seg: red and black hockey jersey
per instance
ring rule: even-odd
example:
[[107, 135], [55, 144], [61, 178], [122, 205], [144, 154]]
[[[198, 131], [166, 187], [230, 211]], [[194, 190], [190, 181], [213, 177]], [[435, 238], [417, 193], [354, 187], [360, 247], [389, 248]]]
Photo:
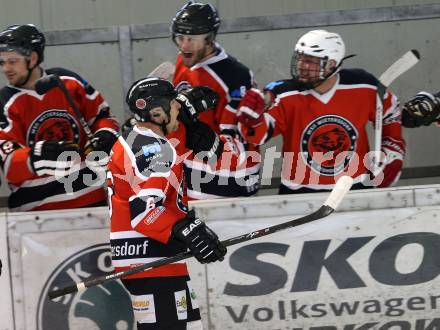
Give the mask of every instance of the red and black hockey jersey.
[[[209, 199], [213, 198], [247, 196], [253, 195], [258, 189], [258, 175], [260, 167], [260, 157], [258, 148], [245, 143], [236, 135], [237, 129], [236, 109], [242, 97], [248, 89], [256, 85], [251, 71], [245, 66], [227, 53], [216, 43], [217, 49], [216, 55], [189, 68], [183, 65], [182, 56], [178, 55], [176, 63], [176, 69], [173, 82], [179, 92], [185, 89], [195, 86], [208, 86], [219, 94], [219, 101], [217, 106], [214, 110], [200, 114], [200, 119], [209, 125], [216, 132], [231, 135], [226, 139], [233, 139], [235, 144], [244, 150], [245, 154], [244, 161], [236, 162], [232, 161], [230, 165], [224, 164], [213, 169], [203, 165], [199, 162], [194, 162], [190, 156], [185, 162], [185, 170], [188, 181], [188, 196], [193, 199]], [[234, 167], [234, 163], [240, 164], [239, 168]], [[197, 178], [206, 178], [200, 180]]]
[[[185, 217], [188, 210], [183, 170], [183, 158], [186, 157], [185, 135], [175, 135], [170, 140], [157, 135], [151, 130], [134, 126], [133, 130], [125, 133], [120, 137], [113, 147], [109, 165], [108, 179], [111, 221], [111, 230], [110, 239], [112, 255], [112, 261], [117, 271], [124, 270], [137, 265], [154, 261], [159, 258], [168, 257], [187, 250], [183, 244], [170, 238], [173, 225], [179, 220]], [[187, 275], [186, 263], [175, 263], [133, 275], [127, 278]]]
[[[22, 211], [73, 208], [93, 205], [105, 201], [105, 193], [94, 171], [86, 167], [84, 161], [80, 164], [80, 169], [61, 181], [53, 176], [37, 176], [32, 169], [29, 160], [29, 152], [36, 142], [43, 140], [72, 141], [79, 144], [82, 149], [87, 144], [87, 137], [77, 117], [62, 92], [59, 88], [53, 88], [43, 95], [38, 95], [34, 90], [22, 89], [7, 85], [0, 90], [0, 105], [3, 111], [0, 116], [0, 163], [11, 190], [9, 198], [9, 208], [14, 211]], [[111, 116], [109, 107], [99, 92], [78, 75], [68, 70], [57, 68], [46, 70], [44, 74], [58, 74], [63, 81], [93, 132], [104, 129], [110, 130], [116, 133], [119, 128], [118, 124]]]
[[[273, 136], [281, 134], [283, 138], [283, 167], [281, 175], [281, 183], [290, 189], [300, 191], [305, 189], [320, 190], [331, 190], [340, 175], [351, 175], [356, 183], [362, 184], [370, 178], [367, 172], [371, 159], [366, 155], [370, 152], [366, 127], [369, 121], [374, 124], [376, 107], [382, 106], [377, 91], [379, 82], [375, 77], [361, 69], [344, 69], [339, 72], [338, 81], [330, 91], [322, 95], [313, 90], [300, 90], [294, 80], [283, 80], [270, 83], [265, 90], [277, 96], [273, 105], [264, 115], [265, 123], [252, 129], [252, 134], [249, 134], [249, 129], [239, 124], [239, 129], [248, 141], [259, 145], [265, 142]], [[405, 145], [401, 132], [401, 110], [397, 97], [387, 90], [383, 103], [383, 140], [393, 141], [401, 147], [400, 151], [403, 159]]]

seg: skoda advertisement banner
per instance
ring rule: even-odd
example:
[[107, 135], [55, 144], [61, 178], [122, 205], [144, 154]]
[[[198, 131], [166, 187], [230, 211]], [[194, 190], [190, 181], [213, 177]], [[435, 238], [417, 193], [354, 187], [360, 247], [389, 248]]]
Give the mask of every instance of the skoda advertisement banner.
[[119, 281], [112, 281], [75, 294], [70, 294], [51, 301], [47, 296], [47, 292], [74, 282], [79, 282], [91, 276], [105, 275], [112, 272], [110, 249], [108, 243], [108, 228], [83, 231], [78, 230], [55, 232], [25, 234], [22, 239], [23, 263], [27, 267], [23, 275], [25, 302], [26, 329], [49, 330], [87, 329], [94, 330], [112, 329], [117, 330], [124, 329], [128, 330], [135, 329], [135, 324], [131, 308], [131, 299]]
[[[440, 272], [440, 209], [430, 207], [358, 212], [337, 213], [305, 226], [289, 229], [267, 237], [228, 248], [228, 264], [209, 265], [207, 275], [210, 298], [212, 324], [222, 325], [222, 329], [255, 329], [282, 330], [323, 329], [327, 330], [408, 329], [440, 329], [440, 284], [438, 276]], [[266, 227], [268, 223], [258, 224], [248, 220], [228, 223], [228, 232], [238, 234], [253, 230]], [[214, 228], [221, 228], [219, 221]], [[278, 219], [285, 222], [290, 219]]]
[[[409, 329], [440, 330], [440, 288], [438, 275], [440, 267], [440, 207], [422, 207], [387, 210], [336, 213], [307, 225], [286, 230], [255, 240], [229, 247], [227, 256], [223, 262], [203, 266], [192, 260], [190, 266], [194, 285], [199, 297], [206, 329], [328, 330]], [[14, 314], [26, 330], [77, 330], [133, 330], [135, 326], [129, 296], [119, 281], [112, 281], [75, 294], [69, 294], [52, 301], [47, 298], [48, 291], [94, 276], [104, 275], [113, 271], [108, 243], [108, 229], [80, 229], [60, 231], [24, 233], [21, 237], [21, 257], [23, 297], [13, 296], [16, 302], [22, 298], [23, 311], [17, 309]], [[224, 239], [293, 219], [292, 217], [211, 221], [207, 223]]]

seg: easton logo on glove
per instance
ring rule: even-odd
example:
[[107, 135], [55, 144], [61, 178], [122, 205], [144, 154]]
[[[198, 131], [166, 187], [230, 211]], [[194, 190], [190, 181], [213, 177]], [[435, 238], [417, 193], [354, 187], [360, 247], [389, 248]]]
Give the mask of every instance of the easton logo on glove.
[[183, 230], [182, 229], [182, 234], [186, 237], [196, 228], [203, 223], [198, 219], [195, 219], [194, 221], [190, 223], [188, 227]]
[[197, 112], [194, 107], [190, 102], [187, 97], [181, 94], [180, 94], [175, 98], [178, 100], [184, 103], [184, 105], [189, 112], [190, 112], [192, 116], [194, 116], [198, 113]]

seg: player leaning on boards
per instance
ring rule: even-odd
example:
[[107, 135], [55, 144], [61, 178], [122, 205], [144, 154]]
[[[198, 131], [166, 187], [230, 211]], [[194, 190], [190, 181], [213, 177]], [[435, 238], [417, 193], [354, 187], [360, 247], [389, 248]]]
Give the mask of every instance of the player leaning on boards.
[[[137, 122], [131, 131], [124, 132], [113, 147], [109, 164], [108, 180], [111, 216], [111, 229], [110, 240], [112, 252], [112, 261], [117, 271], [128, 269], [136, 265], [189, 250], [201, 263], [208, 263], [223, 259], [227, 249], [219, 242], [217, 235], [195, 216], [194, 211], [188, 211], [186, 188], [183, 172], [183, 159], [189, 148], [197, 154], [201, 153], [213, 156], [220, 154], [223, 145], [216, 134], [205, 124], [198, 121], [195, 117], [198, 111], [205, 111], [215, 105], [216, 97], [215, 93], [203, 87], [196, 87], [179, 95], [170, 82], [156, 78], [144, 78], [134, 83], [129, 89], [126, 100]], [[202, 329], [200, 314], [185, 263], [175, 263], [130, 276], [121, 280], [131, 294], [134, 314], [136, 318], [138, 329]], [[182, 121], [187, 127], [186, 131], [179, 129]]]
[[433, 123], [437, 123], [438, 126], [440, 126], [440, 92], [433, 94], [428, 92], [422, 91], [418, 93], [404, 104], [402, 114], [402, 122], [403, 126], [410, 128], [430, 125]]
[[[56, 209], [104, 205], [106, 200], [105, 192], [102, 188], [103, 180], [98, 180], [96, 173], [85, 166], [84, 152], [90, 145], [84, 130], [62, 91], [58, 88], [51, 89], [43, 95], [38, 95], [35, 90], [35, 85], [38, 79], [49, 74], [58, 74], [63, 81], [93, 133], [93, 150], [108, 152], [116, 139], [119, 126], [111, 116], [109, 107], [99, 92], [78, 75], [62, 68], [44, 69], [40, 66], [44, 59], [45, 36], [32, 24], [10, 26], [0, 34], [0, 66], [9, 84], [0, 90], [0, 105], [2, 109], [0, 116], [0, 163], [12, 191], [9, 197], [9, 209], [16, 211], [22, 211]], [[66, 161], [66, 154], [81, 156], [82, 160], [80, 164]]]
[[243, 143], [237, 132], [237, 125], [236, 110], [240, 100], [246, 91], [255, 86], [253, 74], [247, 67], [226, 52], [216, 40], [216, 36], [221, 22], [216, 8], [211, 4], [205, 4], [189, 1], [176, 14], [171, 24], [172, 38], [179, 51], [176, 61], [176, 70], [174, 75], [173, 82], [179, 92], [193, 86], [208, 86], [219, 94], [220, 99], [214, 110], [200, 115], [200, 120], [206, 123], [215, 131], [234, 143], [241, 154], [239, 158], [231, 155], [231, 161], [217, 164], [215, 168], [209, 167], [196, 160], [189, 158], [185, 160], [185, 174], [187, 178], [189, 197], [193, 199], [206, 199], [226, 197], [251, 196], [257, 192], [259, 185], [260, 154], [257, 147]]
[[[369, 150], [366, 128], [368, 122], [374, 123], [376, 107], [382, 106], [378, 92], [379, 81], [371, 74], [361, 69], [340, 69], [345, 58], [345, 44], [338, 34], [322, 30], [313, 30], [302, 36], [296, 44], [292, 60], [291, 72], [293, 79], [276, 81], [267, 85], [265, 89], [266, 102], [272, 106], [266, 111], [263, 93], [254, 89], [248, 92], [243, 98], [239, 107], [238, 117], [240, 131], [248, 142], [259, 145], [264, 143], [274, 136], [281, 134], [283, 138], [283, 168], [281, 176], [280, 194], [324, 191], [331, 190], [335, 183], [335, 179], [345, 172], [354, 178], [354, 189], [365, 187], [370, 180], [367, 154]], [[397, 181], [400, 175], [405, 149], [405, 144], [401, 132], [401, 111], [398, 100], [388, 89], [383, 98], [383, 119], [382, 150], [385, 157], [379, 174], [372, 182], [379, 187], [387, 187]]]

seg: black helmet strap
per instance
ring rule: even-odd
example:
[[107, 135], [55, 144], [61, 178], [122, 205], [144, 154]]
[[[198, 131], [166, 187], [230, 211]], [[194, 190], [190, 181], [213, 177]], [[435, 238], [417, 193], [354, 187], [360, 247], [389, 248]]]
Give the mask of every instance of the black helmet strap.
[[[28, 73], [27, 74], [25, 79], [21, 82], [15, 86], [20, 88], [27, 84], [31, 76], [34, 69], [38, 67], [38, 60], [37, 63], [32, 67], [30, 67], [30, 58], [27, 56], [25, 56], [25, 59]], [[40, 67], [40, 76], [42, 76], [42, 70]]]
[[[171, 119], [170, 113], [171, 111], [171, 107], [170, 103], [172, 98], [165, 96], [163, 96], [153, 101], [150, 105], [149, 105], [147, 109], [140, 111], [135, 112], [135, 119], [141, 122], [148, 122], [157, 126], [161, 129], [164, 134], [167, 134], [167, 130], [166, 126], [170, 123]], [[158, 123], [152, 120], [153, 115], [152, 117], [151, 110], [157, 107], [161, 107], [167, 116], [167, 120], [161, 123]]]

